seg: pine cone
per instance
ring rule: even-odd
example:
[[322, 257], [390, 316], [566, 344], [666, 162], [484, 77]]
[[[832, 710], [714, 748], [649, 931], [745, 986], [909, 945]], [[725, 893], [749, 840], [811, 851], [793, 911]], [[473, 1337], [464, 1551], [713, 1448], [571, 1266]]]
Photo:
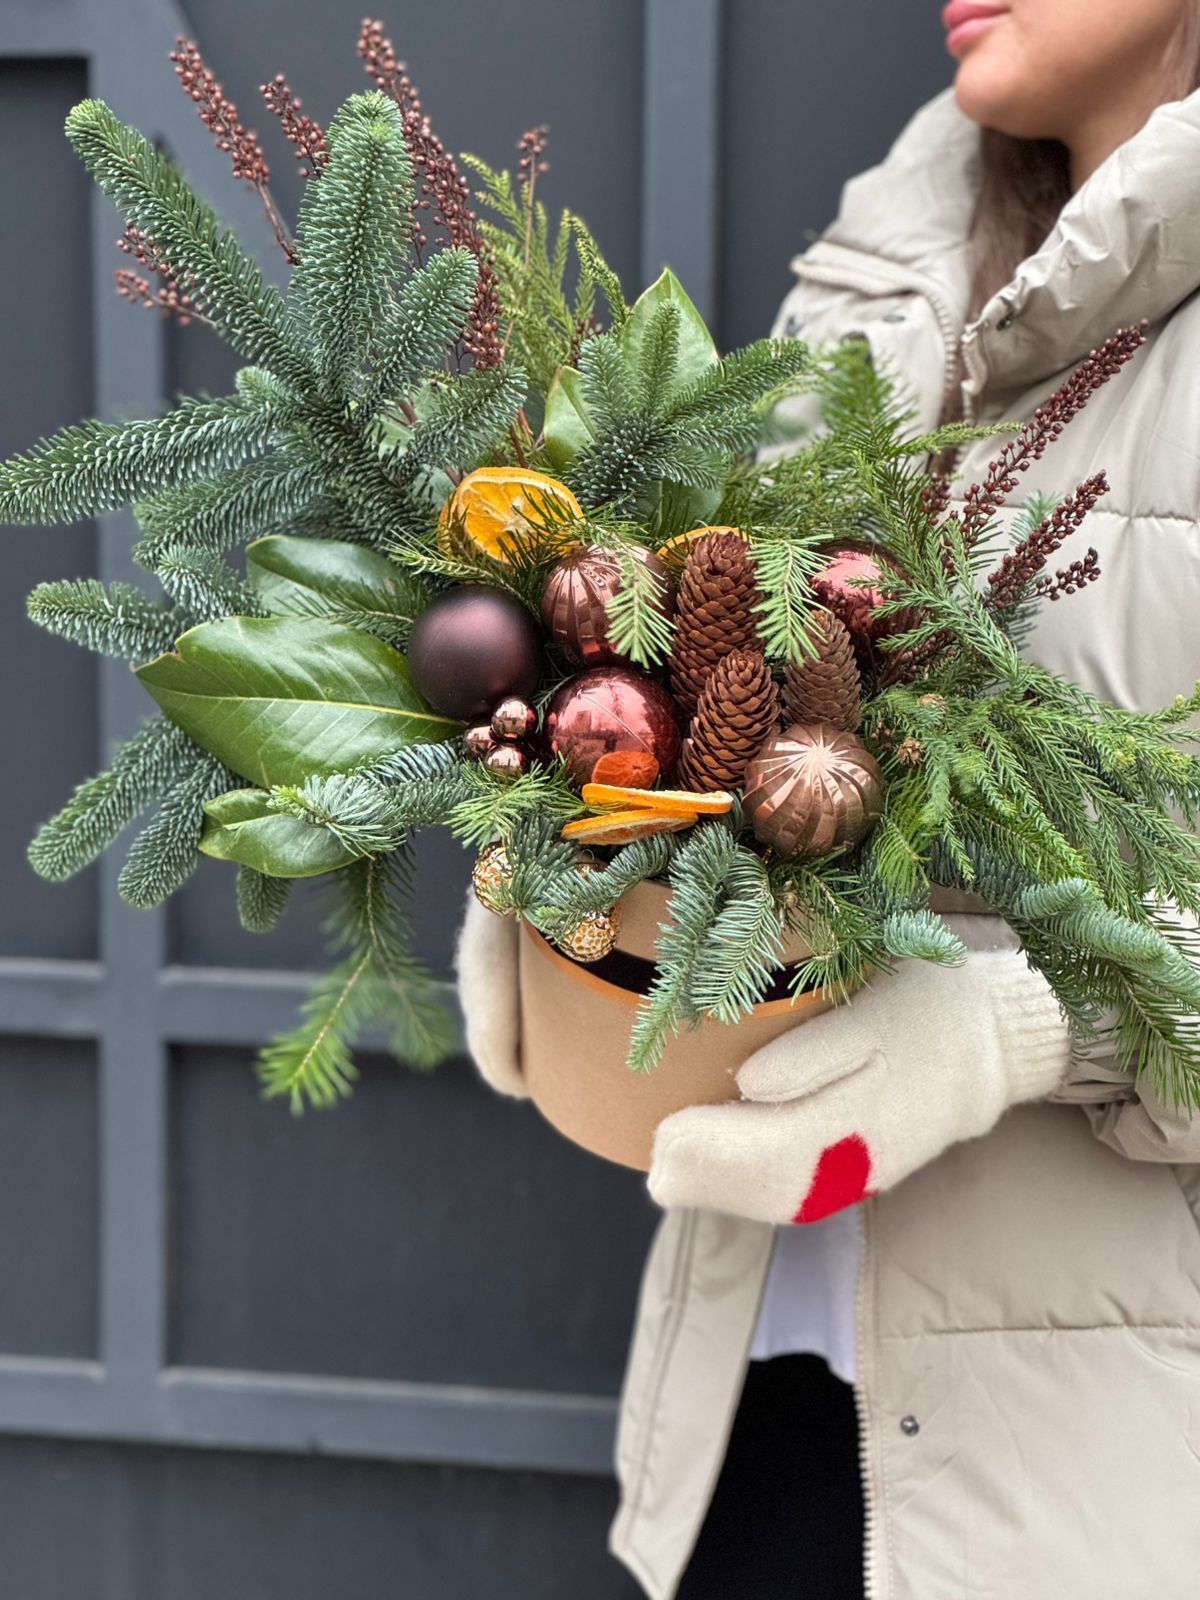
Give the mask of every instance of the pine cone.
[[852, 637], [843, 622], [831, 612], [820, 611], [814, 614], [811, 635], [817, 654], [798, 663], [788, 664], [782, 697], [786, 724], [828, 724], [847, 732], [855, 732], [861, 724], [861, 683]]
[[736, 532], [719, 531], [698, 540], [690, 552], [680, 580], [677, 603], [676, 628], [671, 660], [671, 679], [674, 696], [686, 714], [694, 714], [705, 683], [724, 656], [735, 650], [758, 650], [759, 640], [754, 611], [761, 597], [747, 542]]
[[711, 791], [741, 787], [746, 767], [779, 726], [778, 690], [763, 656], [757, 652], [737, 650], [725, 655], [709, 678], [701, 694], [679, 765], [680, 779], [689, 790]]

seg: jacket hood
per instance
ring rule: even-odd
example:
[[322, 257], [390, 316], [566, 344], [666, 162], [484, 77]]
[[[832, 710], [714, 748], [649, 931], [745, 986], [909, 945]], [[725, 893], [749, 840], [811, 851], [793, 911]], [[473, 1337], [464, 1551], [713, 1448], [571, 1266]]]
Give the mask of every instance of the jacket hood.
[[[1021, 264], [1012, 280], [985, 308], [974, 329], [990, 387], [1027, 388], [1075, 363], [1122, 326], [1147, 318], [1151, 326], [1164, 320], [1200, 286], [1200, 94], [1158, 107], [1140, 132], [1117, 149], [1072, 196], [1040, 249]], [[848, 183], [837, 220], [825, 236], [829, 241], [917, 271], [936, 285], [960, 327], [966, 320], [970, 281], [968, 237], [980, 180], [979, 129], [958, 108], [950, 89], [919, 110], [882, 164]]]

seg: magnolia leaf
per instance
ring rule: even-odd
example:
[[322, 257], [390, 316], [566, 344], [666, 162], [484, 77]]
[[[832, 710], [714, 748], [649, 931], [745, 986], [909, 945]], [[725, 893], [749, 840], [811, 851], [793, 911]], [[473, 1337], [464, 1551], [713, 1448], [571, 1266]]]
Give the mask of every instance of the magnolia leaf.
[[665, 269], [657, 280], [638, 298], [620, 335], [622, 349], [630, 365], [635, 368], [639, 365], [649, 324], [656, 310], [665, 303], [676, 305], [680, 313], [678, 349], [674, 373], [665, 394], [672, 395], [690, 386], [718, 361], [719, 353], [706, 323], [676, 277], [669, 269]]
[[261, 787], [302, 783], [306, 777], [352, 770], [413, 744], [446, 740], [461, 731], [461, 724], [434, 712], [416, 691], [403, 655], [372, 635], [325, 619], [232, 617], [203, 624], [181, 635], [174, 650], [137, 669], [137, 675], [170, 719], [229, 768]]
[[543, 436], [545, 451], [556, 471], [564, 471], [576, 457], [594, 438], [594, 430], [588, 418], [588, 409], [582, 395], [580, 374], [574, 367], [561, 367], [556, 373], [547, 396]]
[[206, 819], [199, 847], [202, 852], [217, 859], [236, 862], [273, 878], [311, 877], [338, 870], [356, 859], [328, 828], [269, 810], [270, 795], [262, 789], [231, 790], [206, 804]]
[[247, 547], [247, 576], [252, 588], [272, 614], [296, 616], [335, 616], [367, 631], [378, 631], [390, 640], [403, 636], [429, 600], [429, 588], [421, 579], [400, 569], [393, 561], [365, 547], [339, 541], [273, 534], [255, 541]]

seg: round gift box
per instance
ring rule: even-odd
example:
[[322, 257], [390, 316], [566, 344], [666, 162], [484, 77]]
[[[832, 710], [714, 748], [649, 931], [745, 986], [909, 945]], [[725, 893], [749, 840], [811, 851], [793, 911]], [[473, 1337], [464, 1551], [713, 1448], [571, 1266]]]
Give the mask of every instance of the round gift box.
[[735, 1074], [749, 1055], [772, 1039], [831, 1008], [834, 1002], [821, 991], [786, 998], [786, 968], [806, 958], [809, 949], [795, 937], [786, 940], [779, 986], [785, 997], [767, 1000], [732, 1026], [708, 1019], [670, 1040], [660, 1063], [649, 1073], [632, 1072], [626, 1064], [634, 1018], [653, 977], [655, 947], [661, 923], [667, 920], [669, 892], [665, 884], [642, 882], [623, 900], [620, 938], [613, 954], [594, 966], [583, 966], [562, 955], [526, 923], [520, 941], [521, 1042], [523, 1073], [532, 1099], [544, 1117], [570, 1140], [611, 1161], [644, 1171], [649, 1169], [654, 1132], [663, 1118], [690, 1105], [719, 1103], [739, 1098]]

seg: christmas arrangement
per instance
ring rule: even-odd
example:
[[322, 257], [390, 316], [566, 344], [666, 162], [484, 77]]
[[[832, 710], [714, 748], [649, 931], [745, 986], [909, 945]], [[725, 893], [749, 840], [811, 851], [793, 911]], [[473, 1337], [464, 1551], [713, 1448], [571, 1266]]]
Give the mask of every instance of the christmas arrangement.
[[[379, 24], [365, 23], [359, 50], [374, 84], [320, 127], [280, 77], [263, 90], [307, 177], [294, 235], [270, 197], [266, 155], [189, 43], [174, 56], [180, 80], [242, 181], [258, 189], [291, 274], [278, 291], [162, 154], [95, 100], [71, 111], [67, 138], [125, 222], [119, 292], [168, 316], [210, 323], [245, 362], [229, 396], [185, 400], [156, 419], [72, 426], [0, 467], [0, 521], [62, 523], [133, 504], [140, 533], [133, 560], [164, 592], [89, 580], [41, 584], [29, 601], [33, 620], [73, 642], [129, 660], [159, 711], [36, 835], [29, 858], [51, 880], [75, 874], [147, 812], [121, 872], [121, 893], [135, 906], [158, 904], [186, 882], [201, 853], [236, 864], [236, 904], [245, 927], [270, 932], [297, 877], [329, 879], [336, 964], [316, 985], [300, 1025], [261, 1056], [264, 1089], [298, 1106], [331, 1104], [351, 1086], [355, 1035], [384, 1019], [401, 1060], [427, 1066], [451, 1049], [456, 1033], [423, 963], [407, 894], [412, 836], [441, 825], [479, 852], [473, 880], [483, 902], [598, 974], [617, 958], [623, 905], [647, 882], [670, 892], [646, 989], [629, 1032], [629, 1066], [653, 1069], [676, 1036], [705, 1019], [736, 1025], [774, 995], [841, 997], [899, 957], [954, 964], [963, 947], [930, 903], [937, 887], [972, 891], [1007, 920], [1081, 1032], [1112, 1026], [1123, 1059], [1200, 1105], [1200, 983], [1188, 928], [1200, 910], [1200, 763], [1189, 751], [1200, 692], [1153, 713], [1124, 712], [1022, 659], [1021, 640], [1036, 606], [1061, 603], [1100, 576], [1095, 553], [1052, 567], [1107, 485], [1097, 476], [1061, 499], [1006, 511], [1025, 469], [1138, 350], [1140, 329], [1119, 331], [999, 452], [984, 480], [959, 493], [928, 464], [980, 432], [958, 425], [918, 438], [861, 343], [826, 351], [766, 340], [725, 356], [670, 272], [630, 304], [586, 227], [569, 212], [555, 225], [537, 192], [547, 162], [545, 129], [524, 136], [516, 176], [448, 155]], [[800, 395], [821, 424], [779, 456], [781, 398]], [[463, 166], [480, 186], [478, 217]]]

